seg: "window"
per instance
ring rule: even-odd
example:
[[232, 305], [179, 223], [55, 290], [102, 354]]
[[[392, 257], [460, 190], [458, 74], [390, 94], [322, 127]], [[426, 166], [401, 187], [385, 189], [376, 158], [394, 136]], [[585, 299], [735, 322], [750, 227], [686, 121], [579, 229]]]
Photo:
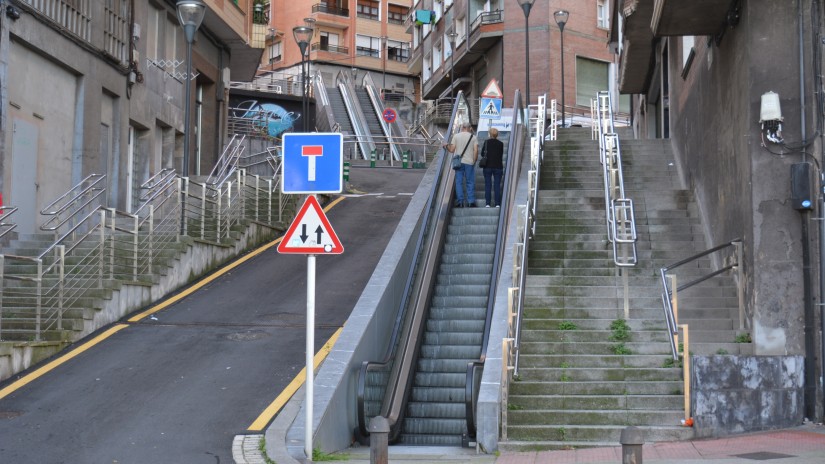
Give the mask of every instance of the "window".
[[393, 24], [403, 24], [409, 12], [409, 8], [401, 5], [388, 4], [388, 23]]
[[269, 63], [275, 63], [281, 61], [282, 57], [282, 42], [277, 42], [273, 43], [268, 47], [269, 51], [268, 55]]
[[435, 12], [435, 21], [436, 23], [440, 20], [443, 15], [444, 11], [443, 2], [440, 0], [433, 0], [433, 9]]
[[407, 62], [410, 56], [408, 43], [394, 40], [387, 40], [387, 59], [392, 61]]
[[326, 31], [320, 31], [319, 35], [320, 49], [325, 51], [338, 52], [340, 51], [338, 47], [339, 43], [339, 35], [335, 33], [331, 33]]
[[357, 17], [375, 20], [380, 20], [380, 1], [364, 0], [357, 0]]
[[368, 56], [378, 58], [380, 58], [381, 42], [381, 38], [360, 35], [356, 35], [356, 54], [359, 56]]
[[609, 19], [607, 0], [597, 0], [597, 25], [599, 28], [608, 29], [610, 20]]
[[432, 73], [433, 69], [432, 64], [432, 57], [430, 53], [425, 56], [424, 61], [423, 78], [425, 82], [430, 80]]
[[687, 75], [689, 70], [695, 54], [694, 44], [695, 44], [695, 36], [682, 36], [681, 40], [682, 76], [683, 80]]
[[443, 55], [442, 54], [442, 42], [440, 41], [434, 45], [433, 50], [433, 69], [438, 69], [441, 65]]
[[596, 97], [597, 92], [608, 90], [609, 82], [608, 76], [609, 72], [609, 65], [608, 63], [585, 58], [577, 57], [576, 62], [576, 105], [589, 107], [591, 99]]

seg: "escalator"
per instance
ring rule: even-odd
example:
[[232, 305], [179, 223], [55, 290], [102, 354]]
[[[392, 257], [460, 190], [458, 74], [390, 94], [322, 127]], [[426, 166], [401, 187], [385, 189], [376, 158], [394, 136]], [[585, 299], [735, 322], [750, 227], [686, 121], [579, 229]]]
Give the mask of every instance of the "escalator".
[[465, 393], [467, 364], [480, 358], [498, 225], [498, 208], [454, 208], [452, 212], [436, 279], [435, 287], [420, 349], [411, 393], [404, 416], [399, 443], [409, 445], [437, 445], [460, 446], [467, 435]]
[[334, 116], [334, 121], [340, 126], [340, 132], [346, 135], [354, 133], [353, 127], [343, 98], [341, 95], [340, 90], [336, 87], [327, 87], [326, 89], [332, 111]]
[[[369, 421], [377, 415], [386, 418], [390, 426], [389, 442], [395, 444], [433, 446], [469, 446], [475, 441], [475, 403], [488, 340], [497, 283], [502, 263], [506, 226], [515, 194], [516, 183], [506, 177], [504, 188], [505, 201], [501, 208], [452, 208], [455, 177], [450, 168], [449, 157], [442, 153], [432, 191], [427, 204], [415, 251], [416, 258], [411, 266], [396, 317], [396, 321], [383, 360], [362, 363], [357, 388], [358, 439], [365, 444], [369, 438]], [[506, 168], [511, 177], [519, 178], [523, 133], [515, 115], [508, 153], [520, 154], [508, 158]], [[469, 120], [470, 108], [462, 94], [458, 93], [448, 134], [455, 134], [462, 123]], [[477, 169], [476, 189], [483, 189], [481, 170]]]

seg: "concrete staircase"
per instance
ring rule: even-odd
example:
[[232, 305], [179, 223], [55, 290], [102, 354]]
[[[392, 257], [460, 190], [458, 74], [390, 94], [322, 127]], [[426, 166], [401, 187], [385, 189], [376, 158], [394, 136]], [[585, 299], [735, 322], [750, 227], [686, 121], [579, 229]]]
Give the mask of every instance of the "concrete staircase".
[[[694, 431], [679, 424], [684, 415], [682, 369], [673, 361], [661, 303], [661, 287], [658, 269], [706, 249], [696, 206], [690, 192], [681, 189], [667, 141], [632, 141], [620, 133], [626, 196], [633, 198], [638, 235], [638, 266], [625, 271], [628, 283], [629, 318], [624, 315], [624, 280], [612, 260], [612, 247], [606, 238], [603, 184], [597, 143], [590, 140], [590, 129], [560, 129], [558, 141], [547, 143], [541, 175], [537, 234], [530, 244], [519, 375], [510, 385], [505, 441], [501, 443], [503, 449], [545, 449], [617, 445], [622, 428], [632, 425], [642, 428], [647, 442], [690, 439]], [[733, 354], [742, 347], [736, 343], [733, 316], [737, 310], [736, 288], [729, 277], [717, 277], [694, 289], [680, 293], [680, 323], [689, 323], [692, 329], [690, 351], [694, 354], [714, 353], [721, 349]], [[712, 268], [705, 258], [680, 271], [688, 279], [706, 274]]]

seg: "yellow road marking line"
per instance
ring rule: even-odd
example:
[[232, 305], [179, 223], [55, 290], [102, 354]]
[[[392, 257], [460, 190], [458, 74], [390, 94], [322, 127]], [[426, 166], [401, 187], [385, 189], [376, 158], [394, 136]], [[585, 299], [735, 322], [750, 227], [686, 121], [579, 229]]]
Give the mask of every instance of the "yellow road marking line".
[[[176, 303], [220, 277], [227, 272], [280, 243], [283, 237], [279, 237], [273, 241], [261, 247], [231, 263], [223, 267], [211, 275], [191, 286], [185, 290], [134, 316], [128, 319], [128, 322], [133, 323], [138, 322], [145, 318], [162, 310]], [[333, 207], [342, 201], [345, 197], [339, 197], [326, 206], [323, 211], [327, 212]]]
[[0, 390], [0, 400], [46, 374], [68, 361], [79, 355], [113, 335], [119, 331], [128, 327], [126, 324], [117, 324], [90, 340], [80, 345], [73, 350], [46, 364], [21, 378]]
[[[306, 367], [304, 367], [279, 395], [275, 399], [258, 417], [248, 428], [248, 431], [258, 432], [263, 430], [271, 421], [273, 417], [277, 414], [294, 394], [304, 383], [306, 379]], [[343, 326], [336, 331], [324, 345], [315, 355], [313, 359], [314, 368], [316, 369], [329, 353], [334, 345], [343, 329]]]

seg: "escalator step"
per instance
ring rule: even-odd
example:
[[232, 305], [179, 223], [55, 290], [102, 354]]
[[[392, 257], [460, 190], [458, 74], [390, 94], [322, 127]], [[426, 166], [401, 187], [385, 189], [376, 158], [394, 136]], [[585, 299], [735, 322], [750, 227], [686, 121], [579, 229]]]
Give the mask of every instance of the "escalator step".
[[456, 402], [463, 403], [465, 400], [465, 388], [463, 386], [459, 388], [454, 388], [442, 387], [438, 388], [426, 387], [413, 387], [410, 398], [410, 401], [422, 402]]

